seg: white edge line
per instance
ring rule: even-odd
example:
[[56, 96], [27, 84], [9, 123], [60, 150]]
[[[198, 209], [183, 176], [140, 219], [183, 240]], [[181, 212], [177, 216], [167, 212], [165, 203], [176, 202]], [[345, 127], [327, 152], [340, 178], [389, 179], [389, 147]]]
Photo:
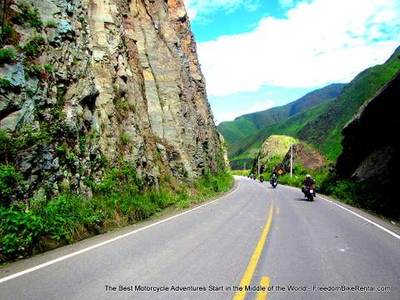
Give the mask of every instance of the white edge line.
[[70, 258], [89, 251], [105, 245], [124, 238], [131, 235], [158, 225], [164, 223], [181, 216], [199, 209], [203, 207], [207, 206], [217, 201], [221, 200], [234, 193], [239, 188], [239, 183], [235, 188], [227, 194], [221, 197], [181, 213], [162, 220], [132, 231], [113, 238], [94, 245], [80, 250], [57, 258], [28, 269], [16, 273], [2, 278], [0, 278], [0, 283], [2, 283], [21, 276], [35, 271]]
[[392, 231], [379, 224], [378, 224], [367, 218], [345, 207], [336, 203], [331, 200], [325, 198], [321, 196], [318, 196], [322, 199], [331, 203], [332, 204], [337, 206], [360, 218], [377, 227], [391, 235], [396, 238], [400, 240], [400, 235], [399, 235]]
[[[320, 195], [318, 195], [318, 197], [330, 203], [339, 207], [360, 218], [377, 227], [391, 235], [396, 238], [400, 240], [400, 235], [399, 235], [392, 231], [379, 224], [378, 224], [363, 216], [343, 206], [339, 204]], [[284, 186], [289, 188], [298, 190], [300, 188], [291, 187], [293, 186], [288, 186], [284, 185]]]

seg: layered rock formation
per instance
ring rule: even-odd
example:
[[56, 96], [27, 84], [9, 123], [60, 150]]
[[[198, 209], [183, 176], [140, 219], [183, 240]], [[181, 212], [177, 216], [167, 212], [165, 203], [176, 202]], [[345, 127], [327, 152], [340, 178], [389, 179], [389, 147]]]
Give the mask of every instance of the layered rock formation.
[[[116, 165], [122, 161], [135, 166], [140, 177], [144, 178], [149, 185], [156, 184], [161, 176], [172, 176], [181, 180], [192, 180], [207, 170], [215, 172], [224, 168], [224, 159], [221, 144], [206, 97], [205, 84], [198, 61], [195, 43], [183, 2], [179, 0], [158, 1], [144, 0], [36, 0], [24, 1], [14, 0], [7, 9], [6, 21], [12, 29], [12, 35], [5, 39], [5, 47], [15, 52], [15, 56], [0, 65], [1, 84], [0, 89], [0, 125], [2, 130], [8, 132], [5, 138], [14, 143], [22, 136], [29, 140], [21, 148], [3, 150], [1, 163], [14, 164], [27, 180], [29, 195], [44, 185], [56, 192], [60, 187], [90, 192], [84, 180], [101, 180], [106, 165]], [[30, 12], [36, 22], [27, 20], [26, 11]]]
[[353, 179], [361, 183], [365, 183], [374, 193], [375, 200], [381, 208], [393, 215], [400, 216], [400, 211], [398, 201], [398, 192], [397, 188], [400, 168], [400, 136], [397, 129], [400, 128], [400, 121], [398, 114], [400, 107], [399, 99], [400, 91], [400, 73], [371, 99], [361, 107], [357, 115], [343, 128], [343, 151], [338, 159], [336, 168], [339, 176], [343, 178]]

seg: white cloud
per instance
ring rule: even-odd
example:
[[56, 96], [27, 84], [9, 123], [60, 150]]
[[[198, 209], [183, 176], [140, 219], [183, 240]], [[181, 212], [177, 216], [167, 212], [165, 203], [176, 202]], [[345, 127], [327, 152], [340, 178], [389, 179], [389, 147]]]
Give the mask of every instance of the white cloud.
[[234, 107], [229, 107], [229, 105], [226, 106], [223, 111], [215, 111], [214, 114], [215, 118], [215, 122], [218, 124], [224, 121], [233, 120], [237, 117], [247, 114], [266, 110], [271, 108], [274, 107], [276, 102], [272, 100], [268, 99], [264, 100], [260, 100], [253, 102], [245, 108], [243, 109], [238, 109]]
[[400, 0], [315, 0], [307, 3], [301, 3], [289, 10], [285, 19], [277, 19], [273, 17], [264, 18], [253, 32], [229, 36], [223, 36], [214, 41], [205, 42], [198, 45], [200, 62], [206, 78], [209, 95], [229, 95], [236, 92], [255, 91], [264, 85], [272, 85], [284, 87], [308, 87], [319, 86], [332, 82], [345, 82], [351, 80], [357, 73], [370, 66], [385, 61], [399, 43], [400, 29]]
[[251, 11], [257, 8], [260, 0], [184, 0], [188, 13], [190, 19], [193, 21], [194, 19], [199, 17], [203, 19], [208, 15], [212, 14], [219, 10], [222, 10], [229, 13], [239, 8], [243, 8]]

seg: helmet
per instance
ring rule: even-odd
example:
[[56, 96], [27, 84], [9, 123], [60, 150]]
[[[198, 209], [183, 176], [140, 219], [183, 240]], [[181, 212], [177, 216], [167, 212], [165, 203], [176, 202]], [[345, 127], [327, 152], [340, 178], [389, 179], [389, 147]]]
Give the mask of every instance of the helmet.
[[311, 176], [312, 175], [308, 174], [307, 173], [306, 178], [311, 178]]

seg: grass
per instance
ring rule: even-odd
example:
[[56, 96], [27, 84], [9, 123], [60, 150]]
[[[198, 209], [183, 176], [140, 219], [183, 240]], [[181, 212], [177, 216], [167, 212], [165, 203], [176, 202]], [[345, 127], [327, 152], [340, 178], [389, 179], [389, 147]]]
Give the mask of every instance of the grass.
[[123, 132], [120, 137], [121, 142], [123, 145], [127, 145], [131, 143], [131, 138], [128, 132]]
[[94, 194], [91, 199], [86, 199], [80, 195], [69, 193], [62, 194], [50, 201], [38, 198], [30, 200], [29, 204], [21, 203], [10, 206], [0, 206], [0, 263], [36, 254], [61, 245], [69, 244], [87, 237], [115, 228], [135, 223], [148, 218], [169, 207], [184, 209], [191, 205], [230, 189], [233, 182], [232, 176], [227, 173], [212, 174], [207, 173], [193, 184], [186, 186], [182, 184], [176, 185], [172, 188], [165, 187], [158, 189], [147, 189], [132, 167], [127, 165], [109, 170], [100, 183], [87, 182], [92, 188]]
[[246, 169], [248, 170], [231, 170], [230, 174], [231, 173], [233, 175], [241, 176], [245, 176], [247, 177], [250, 173], [250, 169]]

